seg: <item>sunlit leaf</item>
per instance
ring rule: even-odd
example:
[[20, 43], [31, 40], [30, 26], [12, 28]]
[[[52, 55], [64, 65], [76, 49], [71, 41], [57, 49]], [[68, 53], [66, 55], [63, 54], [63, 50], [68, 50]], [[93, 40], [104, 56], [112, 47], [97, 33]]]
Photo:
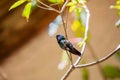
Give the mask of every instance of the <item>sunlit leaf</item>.
[[63, 50], [61, 60], [58, 66], [58, 69], [62, 70], [67, 66], [70, 61], [68, 56], [65, 50]]
[[49, 24], [48, 33], [51, 37], [52, 36], [57, 32], [58, 28], [62, 23], [62, 19], [60, 15], [58, 15], [54, 21]]
[[28, 3], [27, 3], [23, 11], [22, 16], [25, 17], [26, 17], [27, 21], [28, 21], [31, 11], [32, 3], [30, 2]]
[[73, 0], [71, 1], [75, 4], [77, 4], [77, 0]]
[[76, 5], [72, 2], [70, 2], [66, 5], [69, 6], [73, 6]]
[[116, 3], [116, 4], [120, 4], [120, 0], [117, 0]]
[[120, 26], [120, 18], [115, 24], [115, 25], [118, 29]]
[[105, 76], [105, 77], [110, 78], [120, 78], [120, 68], [112, 65], [107, 65], [103, 67], [103, 72]]
[[47, 0], [52, 3], [56, 3], [60, 4], [64, 3], [64, 0]]
[[79, 3], [84, 4], [86, 1], [87, 0], [77, 0]]
[[71, 12], [76, 9], [76, 6], [72, 6], [69, 8], [69, 12]]
[[120, 10], [118, 10], [118, 14], [120, 17]]
[[87, 68], [83, 68], [82, 71], [82, 79], [85, 80], [89, 80], [89, 72]]
[[77, 38], [78, 37], [83, 38], [84, 36], [85, 31], [85, 27], [83, 26], [81, 21], [77, 20], [75, 20], [72, 25], [71, 28]]
[[8, 9], [11, 10], [19, 6], [25, 2], [27, 0], [20, 0], [16, 2]]

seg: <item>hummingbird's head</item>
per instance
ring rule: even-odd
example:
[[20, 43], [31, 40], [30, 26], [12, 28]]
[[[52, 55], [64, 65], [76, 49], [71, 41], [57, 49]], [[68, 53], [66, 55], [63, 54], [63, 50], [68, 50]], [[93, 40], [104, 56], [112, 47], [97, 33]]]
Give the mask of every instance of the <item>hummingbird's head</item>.
[[65, 40], [65, 37], [62, 35], [56, 35], [56, 39], [59, 40]]

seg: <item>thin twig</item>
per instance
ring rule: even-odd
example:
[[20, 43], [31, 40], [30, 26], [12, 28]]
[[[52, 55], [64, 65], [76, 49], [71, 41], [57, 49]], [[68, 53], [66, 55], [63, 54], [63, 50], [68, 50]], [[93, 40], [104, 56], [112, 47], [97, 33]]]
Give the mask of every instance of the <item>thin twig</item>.
[[[43, 9], [55, 11], [55, 12], [60, 13], [60, 11], [46, 4], [39, 0], [37, 1], [44, 6], [46, 7], [41, 9]], [[37, 4], [37, 6], [38, 6], [38, 5]]]
[[96, 61], [85, 64], [80, 65], [76, 65], [75, 68], [80, 68], [92, 66], [102, 62], [106, 60], [116, 53], [116, 52], [120, 50], [120, 44], [117, 48], [110, 53], [104, 57]]
[[[65, 80], [69, 75], [76, 67], [74, 66], [78, 65], [78, 64], [80, 61], [82, 56], [85, 50], [86, 44], [86, 42], [85, 42], [82, 47], [81, 53], [82, 55], [79, 57], [78, 58], [75, 62], [73, 67], [72, 64], [67, 71], [62, 77], [61, 80]], [[89, 26], [89, 20], [90, 14], [88, 9], [86, 5], [84, 5], [84, 8], [87, 14], [87, 18], [86, 25], [84, 38], [88, 38], [87, 37]]]
[[49, 8], [44, 7], [37, 4], [37, 8], [38, 7], [45, 10], [49, 10]]
[[46, 10], [51, 10], [56, 12], [60, 14], [61, 13], [63, 12], [66, 6], [69, 1], [70, 0], [66, 0], [66, 1], [62, 6], [61, 10], [58, 10], [46, 4], [39, 0], [37, 1], [44, 6], [46, 7], [42, 7], [37, 5], [38, 7]]
[[66, 26], [65, 22], [63, 18], [63, 16], [64, 15], [60, 14], [62, 19], [63, 27], [65, 34], [66, 39], [68, 39], [66, 28]]
[[66, 80], [66, 79], [69, 75], [75, 68], [75, 67], [71, 65], [64, 75], [62, 76], [61, 80]]
[[58, 5], [58, 3], [53, 3], [55, 4], [51, 4], [48, 6], [52, 7], [53, 6]]
[[60, 11], [61, 14], [64, 10], [66, 6], [69, 1], [70, 0], [66, 0], [66, 1], [63, 5]]

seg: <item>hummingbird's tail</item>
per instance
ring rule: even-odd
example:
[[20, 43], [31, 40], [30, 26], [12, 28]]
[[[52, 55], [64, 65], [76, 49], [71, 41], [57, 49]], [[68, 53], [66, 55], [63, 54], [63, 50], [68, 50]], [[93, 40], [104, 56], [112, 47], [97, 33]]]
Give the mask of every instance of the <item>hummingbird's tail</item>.
[[73, 48], [68, 51], [76, 55], [81, 56], [81, 52], [80, 52], [74, 48]]

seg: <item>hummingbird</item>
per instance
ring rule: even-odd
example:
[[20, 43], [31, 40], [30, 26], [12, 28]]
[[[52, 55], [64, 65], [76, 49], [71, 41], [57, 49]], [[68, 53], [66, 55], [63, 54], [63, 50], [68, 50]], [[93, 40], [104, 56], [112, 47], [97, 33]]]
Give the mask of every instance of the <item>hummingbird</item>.
[[56, 38], [58, 43], [61, 48], [68, 51], [73, 54], [80, 56], [81, 56], [81, 52], [80, 52], [76, 49], [74, 47], [70, 41], [66, 39], [63, 35], [56, 35]]

